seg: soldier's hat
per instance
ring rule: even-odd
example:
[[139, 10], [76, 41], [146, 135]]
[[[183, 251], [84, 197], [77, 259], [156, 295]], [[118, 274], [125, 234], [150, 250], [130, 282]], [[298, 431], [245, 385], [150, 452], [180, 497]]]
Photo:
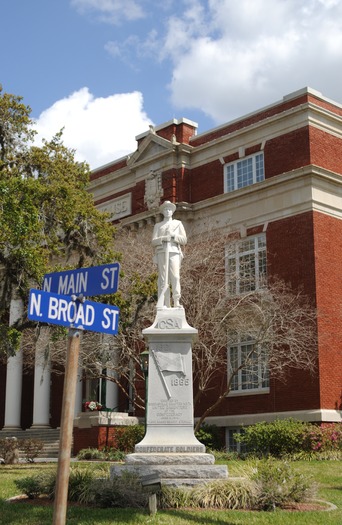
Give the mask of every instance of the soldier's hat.
[[159, 209], [159, 210], [162, 214], [163, 212], [166, 208], [171, 208], [173, 213], [176, 209], [176, 205], [170, 201], [167, 200], [162, 203]]

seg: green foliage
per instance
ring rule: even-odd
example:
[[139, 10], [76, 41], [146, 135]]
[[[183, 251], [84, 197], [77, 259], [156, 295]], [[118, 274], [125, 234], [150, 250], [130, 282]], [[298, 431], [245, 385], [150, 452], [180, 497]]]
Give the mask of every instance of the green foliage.
[[235, 439], [246, 445], [248, 451], [260, 456], [270, 455], [276, 457], [281, 457], [287, 454], [299, 451], [303, 448], [305, 434], [311, 429], [312, 425], [291, 419], [279, 420], [268, 423], [262, 422], [246, 427], [242, 433], [234, 435]]
[[19, 349], [22, 336], [22, 333], [15, 328], [11, 326], [11, 327], [5, 324], [0, 324], [0, 354], [4, 353], [9, 356], [14, 355]]
[[106, 460], [111, 461], [119, 462], [124, 460], [126, 455], [124, 451], [109, 447], [109, 448], [105, 450]]
[[192, 495], [193, 491], [191, 489], [168, 486], [163, 486], [158, 496], [158, 506], [163, 509], [177, 509], [190, 507], [194, 506], [193, 504]]
[[222, 429], [214, 425], [208, 425], [204, 424], [195, 434], [198, 440], [205, 445], [208, 449], [213, 450], [220, 450], [223, 448], [222, 437]]
[[112, 461], [123, 461], [125, 454], [123, 451], [110, 447], [101, 450], [94, 448], [89, 448], [80, 450], [77, 456], [78, 460], [82, 461], [83, 460], [89, 460]]
[[321, 453], [342, 451], [342, 423], [325, 423], [321, 425], [313, 425], [306, 429], [304, 440], [306, 447], [306, 449]]
[[255, 503], [256, 507], [262, 510], [273, 510], [277, 507], [281, 507], [289, 503], [305, 501], [314, 494], [314, 487], [311, 479], [295, 471], [290, 464], [284, 461], [278, 461], [269, 458], [256, 462], [252, 469], [251, 480], [256, 481], [259, 487], [258, 495]]
[[245, 463], [241, 472], [242, 476], [234, 479], [212, 481], [203, 485], [199, 485], [192, 489], [163, 487], [159, 497], [159, 503], [162, 508], [181, 508], [188, 507], [193, 508], [230, 509], [234, 510], [239, 509], [247, 510], [249, 509], [272, 510], [277, 507], [282, 507], [290, 503], [304, 501], [313, 494], [313, 485], [310, 478], [294, 471], [289, 464], [271, 459]]
[[106, 453], [96, 448], [92, 448], [88, 447], [90, 448], [83, 449], [79, 451], [77, 455], [77, 459], [81, 461], [84, 460], [106, 460]]
[[229, 509], [233, 510], [238, 509], [252, 509], [257, 496], [257, 488], [255, 484], [247, 479], [243, 480], [230, 480], [224, 481], [220, 480], [211, 482], [206, 485], [202, 485], [194, 489], [192, 493], [192, 498], [193, 502], [192, 506], [204, 508]]
[[242, 459], [247, 455], [233, 451], [213, 450], [209, 450], [210, 453], [214, 455], [216, 463], [217, 461], [221, 462], [221, 463], [239, 459]]
[[15, 485], [25, 494], [31, 499], [44, 495], [48, 496], [51, 499], [53, 499], [55, 491], [56, 479], [56, 471], [40, 472], [34, 475], [15, 480]]
[[117, 438], [117, 445], [118, 449], [126, 453], [133, 452], [135, 445], [143, 439], [145, 431], [144, 425], [133, 425], [131, 426], [123, 427], [118, 429]]
[[24, 494], [28, 496], [29, 499], [34, 499], [40, 496], [42, 492], [42, 488], [41, 481], [40, 477], [36, 476], [30, 476], [15, 480], [15, 484], [20, 491]]
[[139, 479], [137, 475], [127, 472], [123, 472], [122, 476], [113, 478], [112, 480], [106, 479], [96, 480], [91, 487], [91, 496], [87, 503], [100, 507], [109, 507], [124, 508], [128, 507], [135, 508], [139, 508], [146, 507], [148, 498], [148, 494], [143, 489]]
[[[0, 86], [0, 263], [3, 269], [1, 275], [0, 319], [2, 351], [14, 351], [18, 346], [18, 333], [6, 331], [10, 301], [16, 292], [26, 301], [29, 288], [40, 286], [44, 273], [55, 271], [54, 260], [65, 269], [112, 262], [117, 257], [113, 250], [114, 229], [107, 216], [96, 209], [91, 195], [87, 190], [90, 172], [88, 164], [75, 161], [75, 152], [65, 147], [62, 142], [62, 132], [56, 134], [51, 141], [44, 141], [41, 147], [33, 146], [32, 142], [35, 132], [31, 130], [33, 123], [30, 118], [30, 108], [22, 103], [22, 98], [3, 93]], [[21, 332], [27, 325], [24, 318], [14, 328]]]
[[92, 491], [91, 486], [94, 481], [95, 477], [99, 476], [99, 472], [91, 469], [82, 469], [77, 467], [70, 470], [69, 484], [68, 491], [68, 501], [77, 501], [81, 503], [85, 503], [88, 502]]

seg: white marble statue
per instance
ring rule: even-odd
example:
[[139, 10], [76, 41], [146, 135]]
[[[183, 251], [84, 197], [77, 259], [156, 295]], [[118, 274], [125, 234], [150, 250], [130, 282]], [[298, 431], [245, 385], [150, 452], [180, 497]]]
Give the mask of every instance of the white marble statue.
[[165, 201], [160, 207], [160, 211], [164, 217], [163, 221], [155, 224], [153, 232], [152, 243], [155, 250], [155, 257], [154, 259], [158, 266], [158, 300], [157, 307], [170, 307], [170, 283], [172, 288], [173, 306], [176, 308], [180, 307], [181, 288], [180, 287], [180, 268], [183, 255], [181, 246], [186, 244], [187, 239], [185, 230], [181, 221], [171, 218], [177, 206], [169, 201]]

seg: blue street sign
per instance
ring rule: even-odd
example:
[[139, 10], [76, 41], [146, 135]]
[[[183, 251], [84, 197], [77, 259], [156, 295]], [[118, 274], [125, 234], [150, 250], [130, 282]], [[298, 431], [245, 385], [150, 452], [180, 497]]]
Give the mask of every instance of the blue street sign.
[[118, 283], [120, 266], [118, 262], [106, 265], [98, 266], [65, 271], [46, 274], [44, 277], [43, 286], [44, 291], [55, 293], [62, 295], [73, 295], [94, 296], [115, 293], [118, 288]]
[[115, 335], [118, 331], [119, 315], [119, 308], [115, 306], [102, 304], [87, 300], [83, 302], [72, 300], [68, 295], [60, 295], [40, 290], [31, 289], [29, 298], [28, 317], [31, 320], [81, 329], [111, 334]]

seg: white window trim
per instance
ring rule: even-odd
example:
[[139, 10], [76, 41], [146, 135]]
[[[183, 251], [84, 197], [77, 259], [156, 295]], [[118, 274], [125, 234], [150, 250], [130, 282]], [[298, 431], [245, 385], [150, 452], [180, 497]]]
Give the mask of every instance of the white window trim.
[[[263, 288], [265, 284], [263, 279], [264, 275], [260, 276], [259, 257], [261, 253], [265, 252], [266, 260], [267, 265], [267, 254], [266, 233], [264, 232], [259, 234], [242, 239], [236, 243], [234, 254], [230, 252], [226, 248], [226, 264], [227, 286], [228, 293], [233, 293], [233, 295], [238, 295], [248, 293], [248, 291], [241, 291], [241, 259], [247, 255], [254, 254], [255, 266], [255, 274], [254, 282], [255, 286], [254, 291]], [[240, 251], [241, 244], [246, 240], [250, 241], [254, 241], [254, 247], [252, 250]], [[230, 280], [230, 274], [229, 261], [233, 260], [235, 264], [235, 277]], [[260, 238], [262, 237], [264, 241], [262, 247], [259, 246], [260, 242], [255, 240]], [[230, 283], [234, 284], [235, 291], [230, 291]]]
[[[233, 384], [228, 396], [232, 397], [260, 394], [268, 394], [270, 391], [269, 380], [270, 382], [269, 373], [267, 378], [268, 382], [268, 385], [263, 387], [261, 383], [262, 383], [262, 370], [263, 366], [260, 355], [259, 353], [258, 360], [258, 380], [259, 384], [256, 388], [244, 389], [242, 387], [242, 375], [244, 368], [239, 369], [237, 373], [234, 377], [234, 379], [237, 378], [238, 388], [233, 390]], [[230, 378], [230, 352], [232, 347], [238, 347], [238, 367], [241, 366], [241, 357], [242, 347], [246, 345], [254, 345], [253, 341], [249, 340], [247, 341], [239, 339], [237, 342], [228, 345], [227, 352], [227, 359], [228, 367], [227, 374]]]
[[[264, 156], [264, 152], [260, 151], [253, 154], [243, 158], [240, 158], [234, 161], [224, 164], [224, 193], [230, 193], [239, 189], [242, 189], [261, 181], [265, 179]], [[253, 163], [253, 167], [252, 172], [253, 179], [251, 183], [242, 186], [238, 189], [238, 182], [237, 171], [238, 165], [245, 161], [249, 161], [247, 160], [252, 159]], [[257, 179], [256, 160], [258, 156], [261, 156], [263, 161], [263, 175], [262, 179], [258, 180]], [[234, 185], [233, 189], [228, 189], [228, 178], [227, 173], [228, 167], [234, 167]]]

